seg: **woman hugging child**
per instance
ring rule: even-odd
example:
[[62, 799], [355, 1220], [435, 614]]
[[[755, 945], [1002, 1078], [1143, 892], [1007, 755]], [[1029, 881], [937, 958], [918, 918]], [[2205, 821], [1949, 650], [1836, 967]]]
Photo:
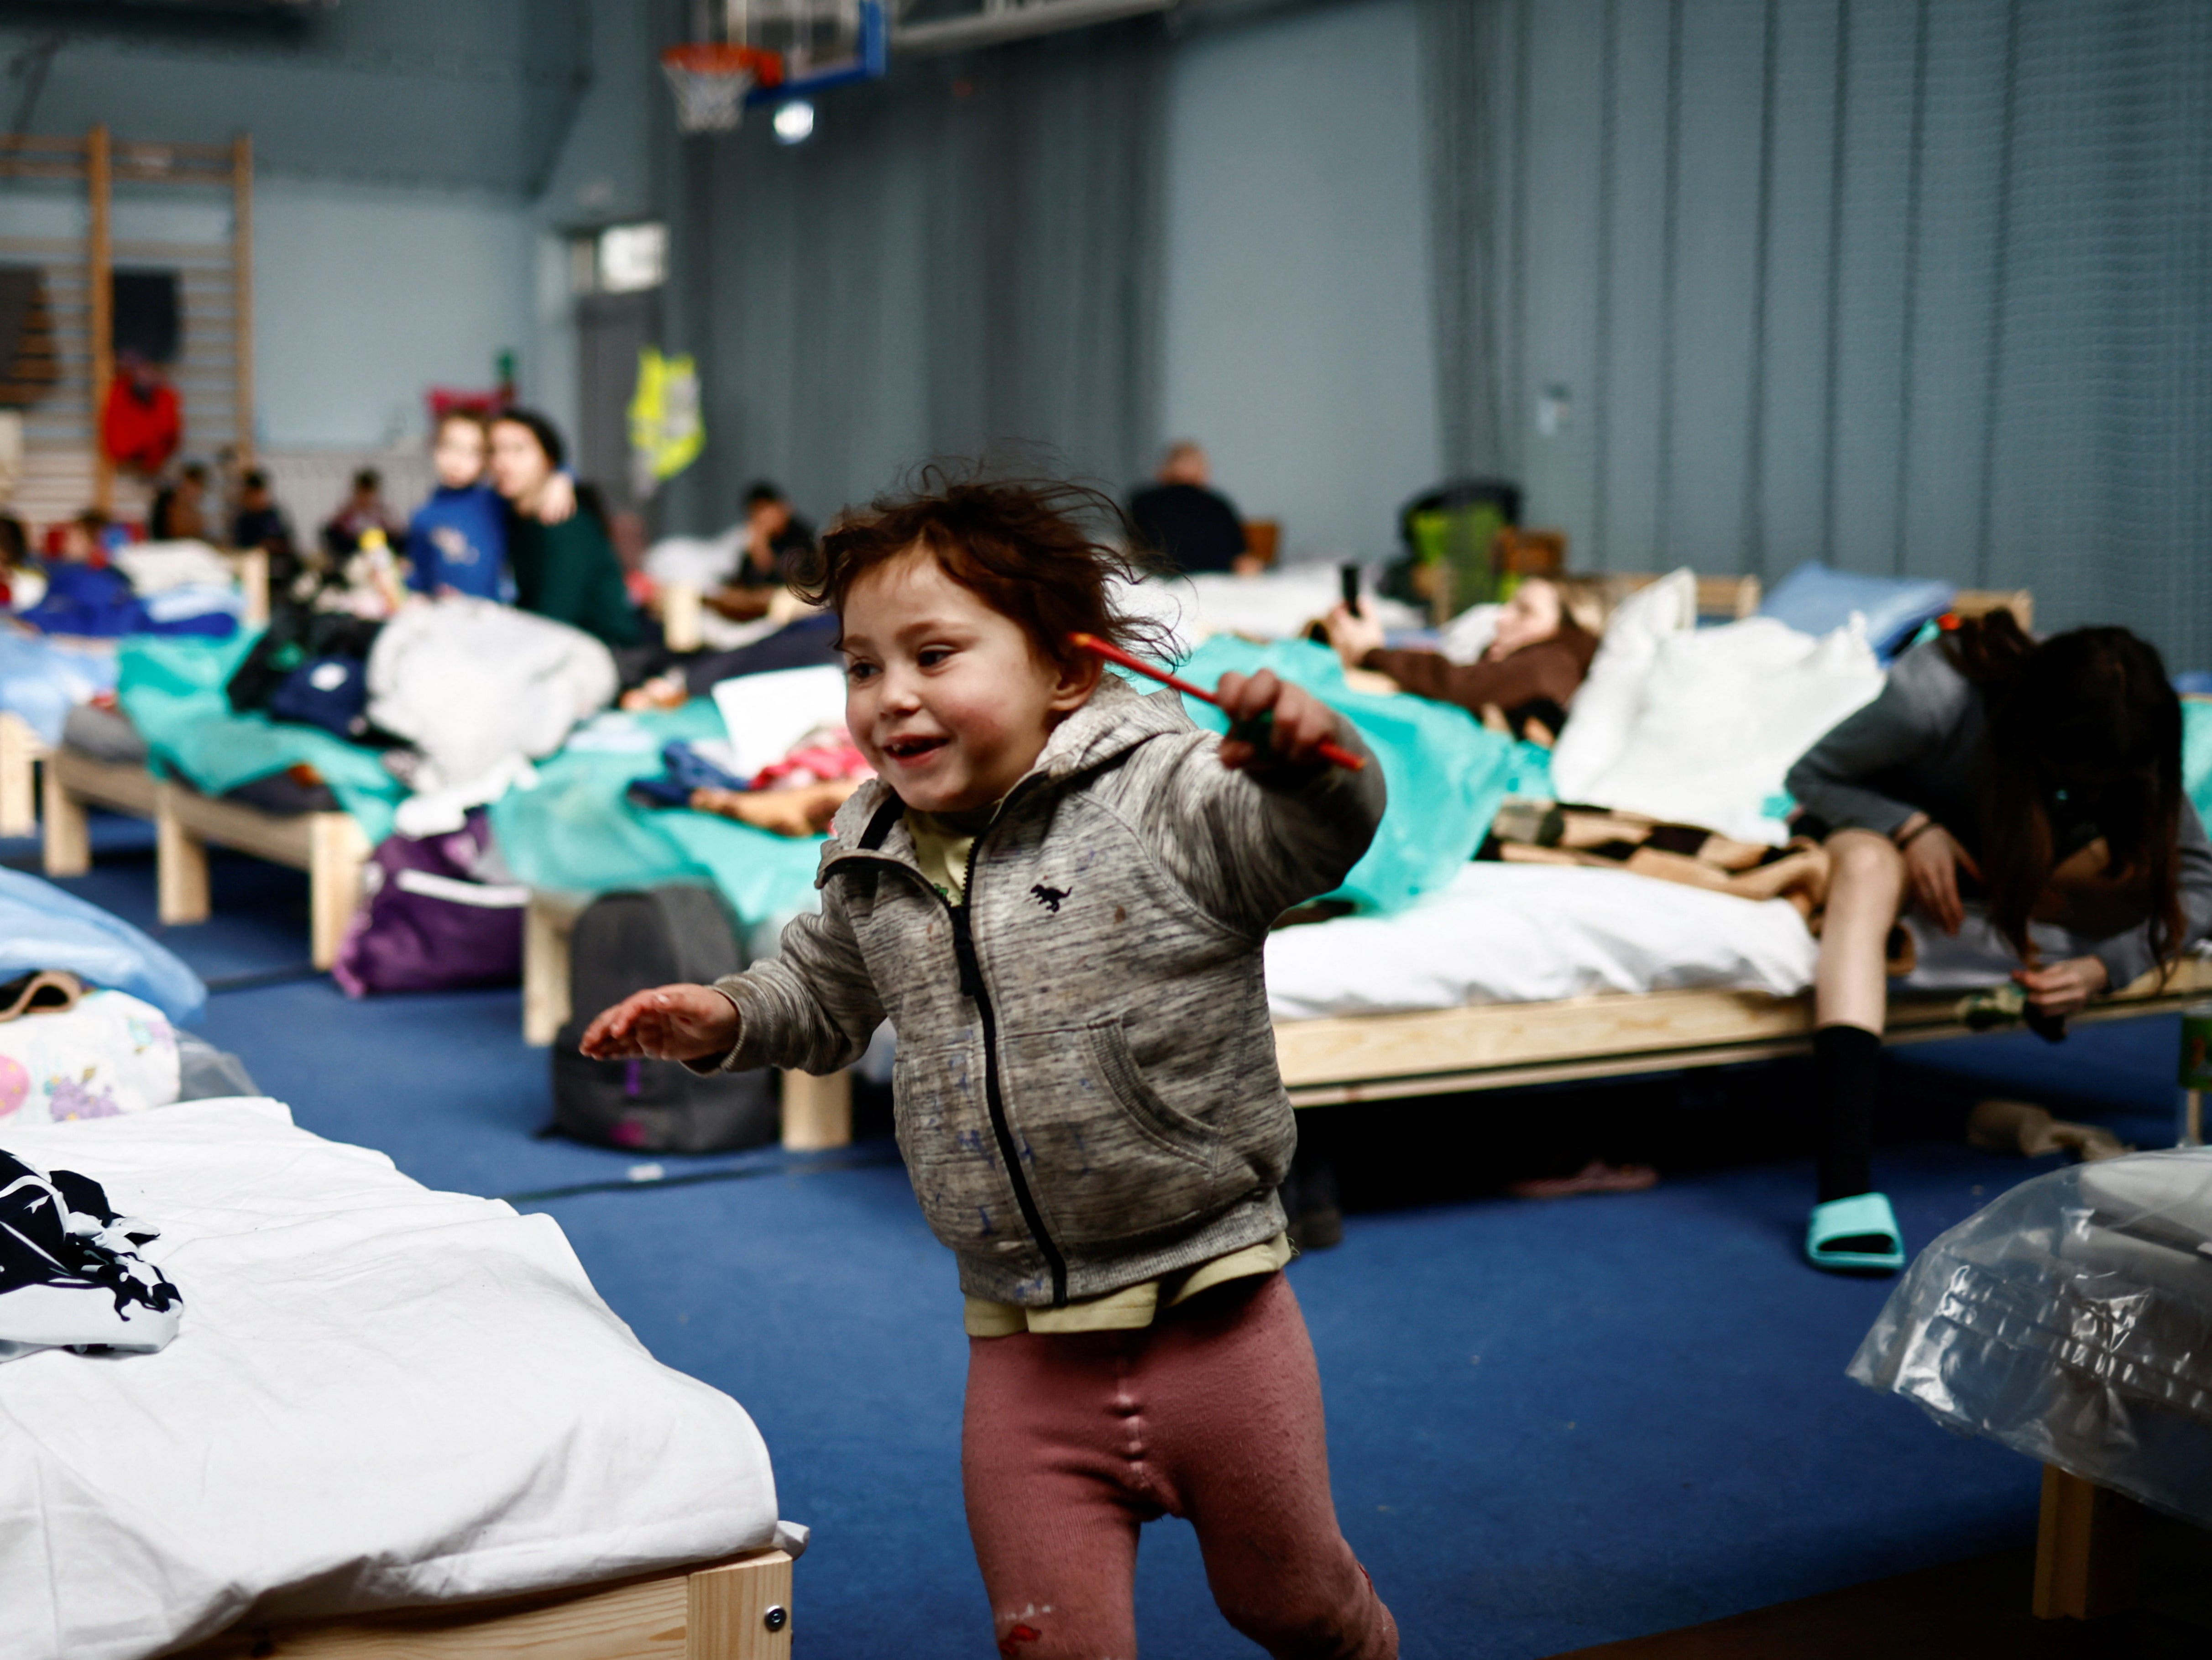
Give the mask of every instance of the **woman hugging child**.
[[1340, 769], [1319, 757], [1325, 740], [1361, 754], [1358, 736], [1316, 699], [1267, 673], [1222, 679], [1229, 739], [1197, 729], [1171, 691], [1143, 696], [1072, 643], [1073, 635], [1158, 647], [1111, 599], [1131, 562], [1085, 526], [1121, 521], [1110, 502], [1072, 486], [925, 479], [936, 488], [876, 505], [827, 535], [811, 598], [840, 617], [851, 736], [878, 774], [839, 811], [823, 854], [821, 909], [787, 928], [779, 956], [715, 984], [650, 989], [601, 1014], [582, 1039], [586, 1055], [828, 1073], [854, 1063], [886, 1017], [897, 1035], [896, 1137], [927, 1219], [957, 1259], [970, 1351], [962, 1453], [967, 1514], [1001, 1651], [1025, 1660], [1134, 1654], [1133, 1577], [1139, 1523], [1167, 1512], [1193, 1522], [1215, 1596], [1231, 1624], [1276, 1657], [1394, 1657], [1396, 1627], [1339, 1529], [1330, 1493], [1317, 1365], [1284, 1267], [1291, 1254], [1277, 1196], [1297, 1136], [1276, 1067], [1261, 948], [1277, 915], [1337, 885], [1367, 848], [1384, 807], [1380, 769]]

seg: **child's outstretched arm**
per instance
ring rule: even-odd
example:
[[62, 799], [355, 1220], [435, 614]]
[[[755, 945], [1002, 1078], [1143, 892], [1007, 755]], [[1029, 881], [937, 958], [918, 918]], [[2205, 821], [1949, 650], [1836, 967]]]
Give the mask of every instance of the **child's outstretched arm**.
[[824, 1075], [850, 1065], [860, 1057], [884, 1016], [844, 912], [842, 891], [835, 882], [823, 892], [821, 913], [798, 916], [783, 931], [778, 955], [708, 986], [664, 986], [635, 994], [593, 1019], [579, 1047], [594, 1059], [653, 1058], [681, 1061], [696, 1070], [744, 1070], [771, 1065]]
[[733, 1049], [739, 1033], [736, 1006], [727, 995], [704, 986], [676, 984], [641, 991], [600, 1013], [586, 1030], [578, 1047], [589, 1058], [605, 1060], [640, 1058], [682, 1061], [718, 1059]]
[[[1224, 673], [1215, 693], [1237, 729], [1217, 747], [1196, 738], [1185, 745], [1152, 802], [1158, 848], [1197, 903], [1242, 930], [1262, 933], [1282, 911], [1336, 887], [1366, 850], [1381, 821], [1387, 795], [1382, 772], [1352, 727], [1312, 695], [1265, 670], [1251, 677]], [[1330, 763], [1320, 756], [1324, 739], [1367, 762], [1357, 770]], [[1257, 734], [1250, 727], [1264, 714], [1268, 724]]]

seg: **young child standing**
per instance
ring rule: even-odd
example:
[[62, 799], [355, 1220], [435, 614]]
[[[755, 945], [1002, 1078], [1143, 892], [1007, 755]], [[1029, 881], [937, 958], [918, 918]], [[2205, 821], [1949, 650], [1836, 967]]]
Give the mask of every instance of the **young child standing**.
[[1134, 1653], [1133, 1573], [1139, 1523], [1168, 1512], [1194, 1523], [1216, 1597], [1232, 1625], [1277, 1657], [1395, 1657], [1396, 1627], [1339, 1530], [1330, 1494], [1317, 1365], [1283, 1267], [1291, 1255], [1277, 1195], [1297, 1134], [1275, 1063], [1261, 949], [1276, 915], [1336, 885], [1368, 846], [1384, 806], [1380, 769], [1339, 769], [1318, 757], [1325, 739], [1361, 754], [1358, 737], [1316, 700], [1268, 674], [1224, 677], [1218, 692], [1238, 733], [1224, 741], [1197, 729], [1171, 691], [1145, 696], [1070, 644], [1074, 633], [1148, 644], [1110, 599], [1127, 561], [1083, 527], [1112, 504], [1071, 486], [938, 481], [938, 489], [876, 506], [827, 536], [813, 597], [841, 617], [850, 733], [878, 775], [838, 812], [821, 865], [822, 910], [788, 927], [778, 957], [709, 987], [669, 986], [638, 994], [595, 1019], [581, 1046], [598, 1058], [664, 1057], [732, 1070], [775, 1065], [823, 1073], [854, 1063], [885, 1017], [900, 1039], [895, 1079], [896, 1135], [926, 1218], [957, 1258], [971, 1350], [962, 1452], [968, 1517], [1002, 1653], [1030, 1660]]

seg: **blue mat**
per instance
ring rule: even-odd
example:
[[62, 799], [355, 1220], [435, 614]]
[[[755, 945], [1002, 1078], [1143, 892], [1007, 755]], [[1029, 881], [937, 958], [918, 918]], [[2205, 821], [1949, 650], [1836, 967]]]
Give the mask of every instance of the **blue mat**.
[[[1808, 1160], [1759, 1145], [1627, 1197], [1530, 1205], [1465, 1190], [1444, 1202], [1353, 1213], [1345, 1245], [1292, 1266], [1325, 1377], [1337, 1500], [1346, 1529], [1403, 1626], [1407, 1656], [1532, 1657], [1686, 1624], [2027, 1541], [2033, 1532], [2039, 1471], [2015, 1454], [1940, 1432], [1913, 1409], [1850, 1384], [1842, 1369], [1889, 1286], [1814, 1274], [1795, 1255], [1811, 1184]], [[657, 1356], [744, 1401], [769, 1443], [786, 1515], [816, 1528], [816, 1548], [799, 1569], [796, 1611], [809, 1652], [861, 1659], [988, 1654], [990, 1631], [962, 1523], [957, 1448], [964, 1350], [952, 1262], [927, 1232], [886, 1141], [845, 1155], [656, 1159], [669, 1172], [744, 1166], [751, 1180], [590, 1193], [531, 1203], [559, 1219], [602, 1293]], [[431, 1185], [497, 1195], [626, 1180], [637, 1157], [531, 1137], [546, 1115], [546, 1052], [522, 1047], [512, 991], [348, 1002], [322, 977], [216, 992], [204, 1028], [319, 1134], [380, 1147]], [[2055, 1050], [2025, 1035], [1914, 1049], [1896, 1072], [1903, 1081], [2002, 1091], [2057, 1085], [2091, 1116], [2141, 1140], [2170, 1127], [2172, 1020], [2087, 1028]], [[211, 981], [295, 966], [305, 953], [305, 885], [290, 872], [217, 856], [218, 921], [160, 934]], [[1139, 1577], [1142, 1638], [1150, 1653], [1206, 1659], [1255, 1653], [1213, 1612], [1191, 1533], [1171, 1520], [1147, 1529]], [[1981, 1156], [1948, 1139], [1884, 1146], [1877, 1165], [1915, 1247], [2043, 1164]], [[120, 850], [71, 887], [144, 925], [154, 909], [151, 860]], [[1412, 1111], [1378, 1106], [1338, 1123], [1410, 1162], [1439, 1163]], [[1476, 1097], [1463, 1110], [1486, 1123], [1570, 1109], [1566, 1095]], [[1785, 1123], [1802, 1096], [1784, 1073], [1748, 1074], [1754, 1096], [1771, 1079], [1773, 1122]]]

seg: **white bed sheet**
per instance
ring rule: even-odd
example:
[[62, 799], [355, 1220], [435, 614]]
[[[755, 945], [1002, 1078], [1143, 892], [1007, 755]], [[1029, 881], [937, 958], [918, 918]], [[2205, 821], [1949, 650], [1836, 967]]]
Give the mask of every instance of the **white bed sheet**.
[[1682, 988], [1736, 988], [1793, 995], [1810, 985], [1818, 947], [1796, 909], [1784, 901], [1754, 902], [1627, 873], [1593, 868], [1474, 862], [1445, 888], [1395, 916], [1345, 918], [1280, 930], [1267, 941], [1266, 965], [1272, 1012], [1277, 1019], [1298, 1019]]
[[278, 1102], [234, 1099], [190, 1103], [143, 1115], [0, 1132], [0, 1144], [37, 1164], [76, 1170], [103, 1183], [112, 1203], [164, 1229], [146, 1251], [184, 1293], [185, 1323], [172, 1346], [156, 1355], [98, 1359], [53, 1350], [0, 1366], [0, 1652], [13, 1660], [130, 1660], [215, 1633], [246, 1615], [284, 1620], [507, 1595], [678, 1566], [767, 1545], [778, 1535], [775, 1485], [762, 1438], [735, 1400], [658, 1364], [598, 1297], [555, 1221], [489, 1200], [431, 1191], [398, 1172], [383, 1155], [297, 1130]]

